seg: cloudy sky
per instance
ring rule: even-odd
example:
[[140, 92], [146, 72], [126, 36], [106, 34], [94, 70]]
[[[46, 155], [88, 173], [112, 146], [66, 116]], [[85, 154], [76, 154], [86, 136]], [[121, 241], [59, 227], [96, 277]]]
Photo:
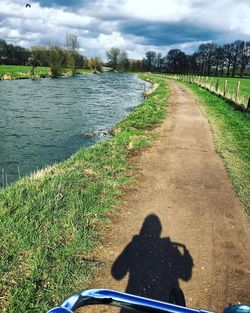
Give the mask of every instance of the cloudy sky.
[[[212, 41], [219, 43], [231, 42], [237, 39], [250, 40], [250, 0], [150, 0], [11, 0], [0, 0], [0, 38], [14, 44], [29, 47], [36, 45], [57, 43], [64, 46], [66, 34], [71, 33], [77, 34], [80, 44], [80, 52], [87, 56], [99, 56], [104, 58], [106, 50], [115, 46], [126, 50], [131, 58], [142, 58], [147, 50], [154, 50], [166, 54], [171, 48], [180, 48], [187, 53], [192, 52], [202, 43]], [[31, 3], [31, 8], [24, 8], [27, 2]]]

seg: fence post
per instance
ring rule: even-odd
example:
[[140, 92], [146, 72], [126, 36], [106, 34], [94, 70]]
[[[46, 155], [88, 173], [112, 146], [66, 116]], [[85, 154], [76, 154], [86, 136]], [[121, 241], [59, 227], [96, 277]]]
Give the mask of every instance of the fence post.
[[208, 88], [208, 77], [206, 77], [205, 87]]
[[248, 102], [246, 110], [247, 108], [247, 112], [248, 110], [250, 113], [250, 97], [249, 95]]
[[227, 89], [227, 80], [225, 80], [224, 84], [223, 97], [226, 97]]
[[212, 86], [213, 78], [211, 78], [209, 85], [209, 90], [212, 91]]
[[240, 92], [240, 82], [239, 80], [237, 84], [236, 95], [236, 102], [238, 102], [238, 100]]
[[203, 88], [203, 76], [201, 76], [201, 84], [200, 84]]
[[217, 77], [215, 88], [216, 93], [218, 93], [219, 83], [219, 79]]

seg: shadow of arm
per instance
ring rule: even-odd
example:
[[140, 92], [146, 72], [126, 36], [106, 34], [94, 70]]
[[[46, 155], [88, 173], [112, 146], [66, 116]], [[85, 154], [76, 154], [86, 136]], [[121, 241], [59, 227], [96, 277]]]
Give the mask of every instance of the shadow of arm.
[[116, 279], [116, 280], [120, 280], [123, 279], [128, 272], [129, 270], [129, 252], [130, 248], [128, 247], [130, 246], [129, 244], [117, 258], [114, 262], [112, 266], [111, 271], [112, 277]]

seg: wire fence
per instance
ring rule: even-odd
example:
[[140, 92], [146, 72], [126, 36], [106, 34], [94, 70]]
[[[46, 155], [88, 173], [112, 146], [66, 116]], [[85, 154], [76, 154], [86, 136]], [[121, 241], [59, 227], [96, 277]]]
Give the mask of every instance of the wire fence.
[[240, 81], [238, 81], [236, 85], [234, 90], [228, 88], [228, 80], [221, 82], [218, 78], [214, 78], [202, 76], [189, 75], [167, 74], [163, 76], [165, 77], [177, 80], [184, 81], [195, 84], [219, 96], [220, 96], [236, 105], [240, 109], [250, 112], [250, 96], [244, 95], [246, 94], [241, 94], [240, 87]]

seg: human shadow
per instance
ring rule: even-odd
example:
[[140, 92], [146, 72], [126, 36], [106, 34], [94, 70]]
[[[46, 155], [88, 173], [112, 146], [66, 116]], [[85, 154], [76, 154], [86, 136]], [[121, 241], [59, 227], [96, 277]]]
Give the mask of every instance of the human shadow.
[[[170, 237], [162, 238], [160, 237], [162, 229], [161, 223], [157, 215], [151, 214], [145, 218], [139, 234], [134, 236], [131, 241], [113, 263], [111, 271], [112, 275], [116, 280], [121, 280], [129, 273], [128, 284], [126, 290], [127, 293], [158, 300], [168, 302], [170, 290], [173, 288], [179, 288], [179, 279], [187, 281], [192, 277], [193, 260], [185, 245], [180, 243], [172, 242]], [[130, 312], [122, 308], [121, 313]]]

